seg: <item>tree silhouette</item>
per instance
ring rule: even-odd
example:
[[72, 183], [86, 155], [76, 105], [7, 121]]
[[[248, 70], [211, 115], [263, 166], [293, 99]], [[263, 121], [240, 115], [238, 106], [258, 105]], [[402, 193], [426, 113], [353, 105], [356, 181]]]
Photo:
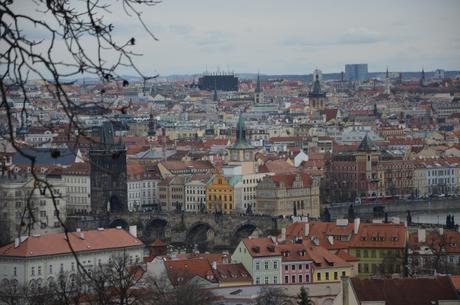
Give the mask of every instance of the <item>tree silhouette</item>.
[[[31, 80], [42, 82], [44, 90], [51, 98], [51, 107], [58, 110], [65, 116], [67, 144], [71, 150], [75, 151], [82, 139], [92, 144], [96, 141], [90, 136], [90, 130], [83, 126], [78, 118], [78, 114], [87, 107], [91, 106], [106, 110], [112, 108], [114, 102], [104, 100], [105, 88], [99, 90], [100, 98], [98, 102], [86, 102], [76, 101], [68, 92], [69, 80], [80, 77], [95, 77], [105, 84], [113, 84], [120, 87], [129, 86], [129, 81], [120, 76], [122, 70], [133, 70], [143, 81], [152, 77], [143, 74], [135, 63], [135, 57], [142, 55], [136, 52], [136, 37], [123, 38], [120, 42], [114, 35], [114, 30], [118, 25], [109, 20], [113, 3], [109, 1], [91, 0], [74, 1], [70, 0], [48, 0], [24, 1], [0, 0], [0, 32], [1, 38], [0, 51], [0, 112], [3, 116], [0, 122], [0, 137], [10, 145], [17, 153], [30, 162], [30, 175], [34, 181], [33, 186], [23, 211], [17, 236], [27, 235], [30, 230], [30, 223], [39, 222], [31, 198], [34, 191], [51, 196], [58, 222], [67, 236], [68, 231], [57, 207], [59, 196], [54, 185], [37, 168], [36, 157], [28, 150], [29, 146], [21, 139], [21, 135], [29, 126], [30, 120], [33, 116], [39, 126], [53, 132], [54, 125], [41, 120], [36, 113], [31, 113], [28, 106], [33, 104], [27, 85]], [[152, 40], [157, 40], [142, 18], [142, 11], [147, 6], [154, 6], [160, 2], [155, 0], [119, 0], [118, 4], [127, 17], [134, 17]], [[22, 109], [15, 109], [11, 104], [11, 94], [13, 90], [20, 93], [16, 96], [22, 103]], [[68, 238], [69, 246], [74, 255], [78, 266], [87, 276], [92, 277], [79, 261]], [[60, 157], [55, 151], [51, 151], [51, 158]], [[2, 163], [2, 175], [9, 170]], [[125, 113], [127, 108], [120, 107], [116, 110]], [[26, 221], [26, 214], [30, 222]]]
[[297, 296], [298, 299], [297, 304], [300, 305], [312, 305], [312, 303], [309, 297], [308, 293], [304, 287], [305, 286], [301, 286], [300, 291], [300, 292]]

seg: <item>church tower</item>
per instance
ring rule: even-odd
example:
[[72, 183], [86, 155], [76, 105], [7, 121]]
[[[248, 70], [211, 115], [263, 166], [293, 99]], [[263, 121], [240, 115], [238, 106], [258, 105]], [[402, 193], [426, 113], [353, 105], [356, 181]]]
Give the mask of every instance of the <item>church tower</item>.
[[313, 84], [313, 87], [311, 91], [308, 96], [309, 98], [310, 109], [312, 112], [317, 110], [321, 110], [324, 109], [326, 97], [326, 94], [322, 92], [319, 79], [319, 75], [317, 73], [315, 76], [315, 80]]
[[260, 80], [260, 76], [258, 73], [257, 78], [255, 92], [254, 96], [254, 100], [255, 104], [259, 104], [263, 103], [263, 94], [261, 85]]
[[425, 81], [425, 75], [424, 68], [422, 68], [421, 77], [419, 81], [420, 88], [421, 87], [425, 87], [426, 83], [425, 84], [426, 79]]
[[247, 174], [256, 172], [256, 168], [255, 155], [256, 148], [249, 144], [246, 138], [246, 130], [243, 115], [241, 112], [237, 125], [236, 136], [236, 143], [229, 148], [229, 165], [241, 165], [241, 174]]
[[388, 66], [386, 70], [385, 81], [385, 94], [390, 95], [391, 93], [391, 87], [389, 73], [388, 68]]

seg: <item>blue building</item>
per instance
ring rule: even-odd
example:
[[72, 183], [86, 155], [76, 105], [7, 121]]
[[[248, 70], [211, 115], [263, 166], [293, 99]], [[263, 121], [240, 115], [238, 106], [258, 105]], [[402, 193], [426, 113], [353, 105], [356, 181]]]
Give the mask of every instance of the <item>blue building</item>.
[[368, 65], [366, 64], [348, 64], [346, 65], [345, 66], [345, 79], [348, 81], [358, 81], [360, 82], [368, 80]]

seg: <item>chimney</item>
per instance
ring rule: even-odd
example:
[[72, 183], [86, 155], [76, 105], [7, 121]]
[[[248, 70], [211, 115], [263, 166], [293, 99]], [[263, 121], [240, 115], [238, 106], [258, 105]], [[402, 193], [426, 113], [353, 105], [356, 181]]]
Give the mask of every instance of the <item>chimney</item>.
[[287, 240], [286, 239], [286, 229], [285, 227], [281, 229], [281, 241]]
[[443, 227], [439, 227], [441, 228], [438, 228], [440, 236], [441, 235], [442, 236], [444, 232], [443, 229]]
[[136, 238], [137, 238], [137, 227], [136, 225], [132, 225], [130, 226], [129, 227], [129, 234]]
[[213, 270], [217, 270], [217, 265], [216, 261], [212, 261], [212, 264], [211, 265]]
[[84, 240], [84, 232], [80, 232], [80, 239]]
[[19, 238], [15, 238], [15, 247], [14, 245], [15, 248], [19, 247], [20, 243], [20, 239]]
[[426, 242], [426, 230], [424, 229], [418, 229], [417, 234], [418, 232], [418, 241], [419, 243], [423, 243]]
[[334, 239], [333, 236], [330, 235], [327, 237], [330, 244], [331, 245], [335, 244], [334, 243]]
[[359, 229], [360, 225], [360, 218], [355, 218], [354, 221], [354, 234], [358, 234]]
[[304, 224], [304, 234], [305, 236], [309, 236], [309, 224], [308, 222]]

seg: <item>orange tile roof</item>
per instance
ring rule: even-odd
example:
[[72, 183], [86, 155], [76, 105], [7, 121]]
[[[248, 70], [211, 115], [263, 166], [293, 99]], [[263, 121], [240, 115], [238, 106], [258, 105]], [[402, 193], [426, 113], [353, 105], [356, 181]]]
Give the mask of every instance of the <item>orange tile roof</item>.
[[[68, 233], [70, 243], [76, 252], [80, 252], [110, 249], [134, 247], [143, 247], [144, 245], [141, 241], [122, 229], [106, 229], [102, 230], [96, 230], [77, 232], [72, 232]], [[14, 242], [0, 248], [0, 257], [30, 257], [50, 255], [65, 254], [71, 253], [69, 245], [64, 233], [54, 233], [40, 236], [30, 236], [16, 248]], [[81, 237], [83, 233], [83, 240]]]
[[244, 244], [248, 250], [250, 255], [254, 257], [263, 257], [276, 256], [280, 256], [281, 254], [279, 249], [275, 248], [275, 244], [271, 238], [247, 238], [242, 240]]
[[272, 172], [277, 174], [284, 173], [293, 173], [296, 171], [295, 167], [284, 160], [279, 159], [277, 160], [272, 160], [265, 162], [265, 164], [260, 167], [260, 172]]
[[246, 281], [252, 285], [252, 278], [248, 271], [245, 268], [243, 264], [240, 263], [234, 264], [217, 264], [217, 267], [214, 273], [218, 281], [227, 283], [230, 282], [237, 282]]
[[426, 232], [426, 242], [422, 243], [418, 242], [418, 233], [416, 232], [409, 234], [408, 245], [410, 249], [416, 250], [420, 249], [420, 246], [425, 245], [435, 248], [439, 251], [440, 244], [443, 243], [447, 253], [460, 253], [460, 233], [456, 231], [450, 230], [444, 230], [442, 237], [437, 230], [435, 230]]
[[361, 224], [359, 230], [358, 234], [353, 235], [350, 246], [354, 248], [405, 248], [406, 240], [406, 236], [405, 234], [406, 230], [404, 224], [387, 224]]
[[182, 281], [186, 281], [194, 277], [195, 275], [212, 282], [215, 282], [215, 278], [210, 265], [208, 261], [204, 259], [186, 259], [184, 260], [167, 260], [164, 262], [169, 278], [173, 285], [176, 285]]
[[[292, 175], [276, 175], [270, 176], [270, 177], [275, 184], [275, 185], [279, 186], [281, 182], [282, 182], [287, 189], [292, 188], [294, 180], [295, 180], [296, 176], [295, 174], [290, 174]], [[312, 185], [312, 181], [311, 177], [307, 174], [305, 173], [301, 173], [303, 174], [299, 174], [302, 181], [304, 187], [309, 187]]]

